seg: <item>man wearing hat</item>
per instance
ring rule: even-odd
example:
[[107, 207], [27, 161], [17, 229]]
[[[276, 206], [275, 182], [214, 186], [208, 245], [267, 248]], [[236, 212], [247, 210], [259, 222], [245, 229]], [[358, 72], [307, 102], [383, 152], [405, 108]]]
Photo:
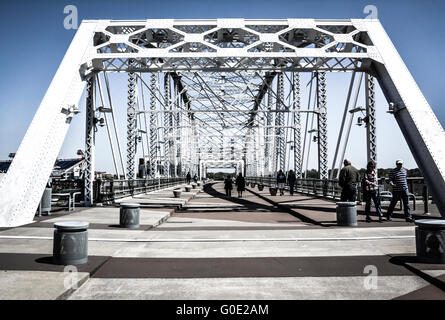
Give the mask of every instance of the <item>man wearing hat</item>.
[[405, 218], [407, 222], [414, 222], [411, 216], [409, 204], [408, 188], [407, 179], [407, 172], [405, 168], [403, 168], [403, 161], [399, 159], [396, 162], [396, 168], [392, 169], [389, 175], [389, 182], [393, 189], [393, 194], [392, 199], [387, 211], [387, 220], [392, 221], [392, 216], [393, 210], [398, 201], [402, 198], [404, 208]]

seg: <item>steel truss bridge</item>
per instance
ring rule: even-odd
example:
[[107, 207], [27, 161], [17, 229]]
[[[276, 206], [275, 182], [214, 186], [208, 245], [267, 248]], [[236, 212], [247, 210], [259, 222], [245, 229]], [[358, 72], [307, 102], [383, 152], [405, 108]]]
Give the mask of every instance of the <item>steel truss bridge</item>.
[[[360, 84], [364, 83], [366, 98], [367, 160], [377, 160], [375, 86], [378, 82], [442, 215], [445, 216], [445, 135], [444, 131], [379, 21], [371, 19], [327, 20], [301, 19], [261, 20], [234, 19], [186, 20], [158, 20], [119, 21], [101, 20], [83, 21], [50, 85], [5, 177], [0, 181], [0, 226], [16, 226], [31, 222], [72, 119], [79, 112], [78, 103], [86, 87], [85, 190], [85, 203], [92, 205], [95, 164], [95, 132], [98, 125], [106, 126], [116, 172], [119, 179], [130, 181], [137, 179], [136, 149], [139, 143], [149, 166], [148, 178], [179, 178], [189, 172], [204, 177], [207, 168], [214, 166], [236, 167], [250, 177], [273, 175], [280, 168], [294, 168], [298, 178], [303, 178], [304, 154], [309, 114], [315, 119], [315, 129], [309, 131], [317, 138], [319, 179], [330, 179], [344, 156], [340, 147], [341, 133], [349, 134], [346, 117], [356, 106]], [[326, 89], [326, 72], [351, 72], [351, 82], [333, 162], [330, 169], [328, 162], [327, 124], [328, 96]], [[117, 72], [128, 73], [127, 128], [127, 141], [119, 141], [109, 76]], [[301, 75], [302, 71], [311, 73], [310, 91], [315, 97], [307, 110], [301, 103]]]

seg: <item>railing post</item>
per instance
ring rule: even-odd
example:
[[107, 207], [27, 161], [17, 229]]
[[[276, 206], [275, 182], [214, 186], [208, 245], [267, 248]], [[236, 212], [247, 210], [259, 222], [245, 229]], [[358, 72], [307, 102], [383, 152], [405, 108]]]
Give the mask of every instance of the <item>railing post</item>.
[[327, 181], [325, 178], [322, 182], [323, 194], [324, 197], [327, 197], [327, 190], [328, 188]]
[[128, 180], [128, 184], [131, 196], [135, 195], [134, 194], [134, 187], [133, 180]]
[[428, 188], [426, 184], [424, 184], [423, 188], [422, 197], [423, 195], [424, 207], [424, 214], [429, 214], [429, 192]]

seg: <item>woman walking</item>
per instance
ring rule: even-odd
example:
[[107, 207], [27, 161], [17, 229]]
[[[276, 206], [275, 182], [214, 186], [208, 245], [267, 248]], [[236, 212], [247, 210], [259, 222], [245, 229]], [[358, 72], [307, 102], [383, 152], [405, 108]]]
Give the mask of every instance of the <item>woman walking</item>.
[[229, 197], [231, 197], [231, 191], [233, 188], [232, 183], [233, 183], [231, 178], [230, 175], [228, 175], [224, 182], [224, 188], [226, 192], [226, 196]]
[[235, 185], [236, 183], [238, 193], [238, 197], [241, 198], [242, 196], [242, 192], [244, 191], [245, 187], [245, 179], [242, 175], [240, 172], [236, 180]]
[[367, 165], [367, 169], [364, 175], [362, 184], [364, 197], [366, 202], [365, 206], [366, 222], [371, 222], [372, 220], [370, 216], [371, 199], [373, 200], [377, 213], [379, 217], [379, 222], [383, 222], [383, 214], [380, 205], [379, 193], [378, 188], [377, 172], [375, 168], [375, 164], [373, 161], [369, 161]]

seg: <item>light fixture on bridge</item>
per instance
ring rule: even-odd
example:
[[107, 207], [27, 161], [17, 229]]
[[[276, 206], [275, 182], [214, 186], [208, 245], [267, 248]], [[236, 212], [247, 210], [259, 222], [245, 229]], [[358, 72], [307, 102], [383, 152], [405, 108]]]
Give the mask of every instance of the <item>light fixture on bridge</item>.
[[362, 126], [364, 124], [368, 124], [369, 118], [370, 117], [366, 116], [362, 118], [360, 117], [358, 117], [357, 121], [357, 125], [360, 126]]
[[110, 108], [106, 108], [102, 106], [98, 108], [98, 111], [104, 113], [111, 113], [112, 111], [112, 109]]
[[105, 122], [104, 118], [94, 118], [94, 125], [100, 125], [98, 126], [103, 127], [105, 126]]
[[360, 106], [357, 107], [350, 110], [348, 111], [353, 114], [354, 113], [359, 112], [367, 110], [366, 109]]
[[66, 108], [62, 108], [60, 112], [66, 115], [66, 119], [67, 123], [70, 123], [73, 116], [78, 114], [80, 111], [76, 105], [71, 105]]
[[[318, 129], [312, 129], [307, 131], [309, 132], [307, 133], [317, 133], [318, 131]], [[316, 136], [315, 134], [313, 137], [313, 142], [317, 142], [318, 138], [317, 134]]]

